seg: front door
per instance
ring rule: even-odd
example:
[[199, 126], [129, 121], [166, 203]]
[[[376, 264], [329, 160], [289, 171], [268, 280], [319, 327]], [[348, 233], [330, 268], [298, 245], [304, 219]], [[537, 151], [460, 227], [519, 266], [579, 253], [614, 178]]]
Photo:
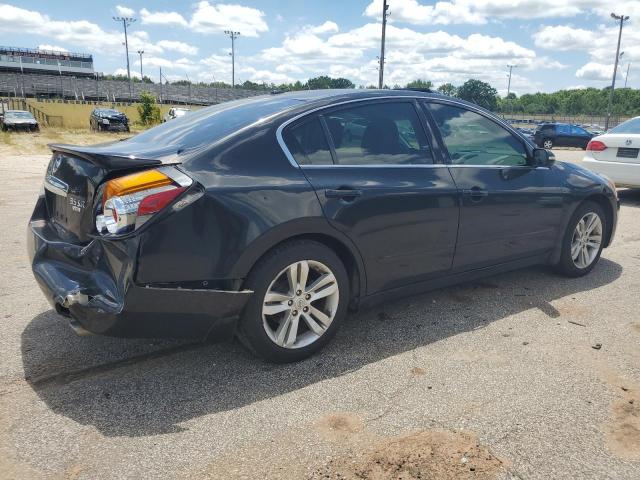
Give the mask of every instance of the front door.
[[366, 268], [368, 294], [427, 279], [450, 270], [454, 253], [459, 213], [457, 191], [449, 171], [443, 163], [435, 164], [425, 125], [412, 99], [390, 101], [352, 102], [344, 106], [332, 108], [293, 124], [285, 130], [285, 142], [316, 191], [325, 215], [334, 227], [348, 235], [361, 252]]
[[564, 188], [556, 183], [548, 168], [537, 168], [529, 163], [529, 156], [523, 140], [483, 113], [453, 104], [430, 102], [426, 104], [433, 118], [448, 153], [452, 175], [461, 195], [460, 227], [453, 267], [453, 271], [462, 271], [480, 268], [549, 251], [554, 245], [562, 219]]

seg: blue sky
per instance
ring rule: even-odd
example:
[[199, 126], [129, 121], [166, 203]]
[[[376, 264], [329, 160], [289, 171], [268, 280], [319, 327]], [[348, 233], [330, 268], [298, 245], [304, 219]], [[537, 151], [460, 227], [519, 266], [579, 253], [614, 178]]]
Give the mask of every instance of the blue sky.
[[[88, 1], [23, 0], [0, 4], [0, 45], [51, 48], [93, 53], [96, 70], [107, 73], [122, 73], [126, 64], [121, 26], [112, 20], [113, 15], [134, 16], [137, 20], [130, 28], [129, 42], [132, 74], [139, 75], [139, 59], [136, 50], [143, 49], [143, 73], [157, 79], [160, 65], [169, 80], [188, 77], [192, 80], [231, 80], [230, 39], [223, 33], [226, 28], [241, 31], [237, 44], [236, 80], [278, 83], [304, 79], [323, 74], [347, 77], [359, 86], [377, 83], [377, 57], [379, 50], [381, 0], [265, 1], [242, 0], [237, 2], [148, 0]], [[472, 77], [490, 82], [502, 94], [506, 93], [508, 64], [517, 65], [513, 73], [512, 90], [519, 94], [583, 86], [603, 87], [611, 83], [618, 25], [610, 18], [611, 11], [632, 16], [624, 30], [619, 82], [623, 82], [630, 61], [629, 87], [640, 88], [640, 1], [563, 0], [445, 0], [437, 3], [420, 0], [389, 0], [391, 14], [389, 19], [385, 83], [402, 85], [416, 78], [432, 80], [437, 86], [448, 81], [457, 85]]]

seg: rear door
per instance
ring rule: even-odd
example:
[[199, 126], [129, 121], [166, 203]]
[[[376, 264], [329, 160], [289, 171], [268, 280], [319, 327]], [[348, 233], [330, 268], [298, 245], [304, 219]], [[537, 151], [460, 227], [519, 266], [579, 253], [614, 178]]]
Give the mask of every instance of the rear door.
[[570, 127], [573, 142], [573, 146], [579, 148], [586, 148], [589, 141], [592, 136], [591, 134], [581, 127], [580, 127], [574, 125]]
[[429, 101], [427, 105], [448, 154], [451, 172], [462, 197], [459, 231], [453, 271], [464, 271], [493, 265], [530, 256], [548, 251], [554, 246], [562, 220], [564, 187], [549, 168], [531, 166], [523, 139], [480, 111], [472, 110], [462, 105], [444, 101]]
[[302, 119], [285, 129], [285, 140], [296, 160], [315, 189], [325, 214], [334, 227], [348, 235], [360, 250], [366, 267], [368, 294], [427, 279], [450, 270], [455, 247], [459, 212], [457, 191], [447, 167], [433, 158], [438, 158], [432, 147], [433, 140], [424, 128], [425, 122], [413, 99], [394, 99], [386, 101], [351, 102]]
[[554, 142], [554, 146], [572, 147], [576, 145], [576, 141], [572, 135], [570, 126], [566, 124], [558, 124], [555, 126], [556, 136]]

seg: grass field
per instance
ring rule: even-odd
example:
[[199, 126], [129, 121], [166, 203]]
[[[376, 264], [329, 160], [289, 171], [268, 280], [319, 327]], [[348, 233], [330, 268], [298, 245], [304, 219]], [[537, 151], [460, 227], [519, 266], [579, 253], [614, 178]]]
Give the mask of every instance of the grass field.
[[143, 129], [139, 127], [132, 126], [132, 133], [108, 132], [92, 132], [87, 129], [49, 128], [42, 128], [38, 133], [20, 132], [0, 132], [0, 156], [22, 154], [48, 154], [50, 150], [47, 145], [50, 143], [65, 143], [79, 145], [87, 145], [114, 141], [129, 137]]

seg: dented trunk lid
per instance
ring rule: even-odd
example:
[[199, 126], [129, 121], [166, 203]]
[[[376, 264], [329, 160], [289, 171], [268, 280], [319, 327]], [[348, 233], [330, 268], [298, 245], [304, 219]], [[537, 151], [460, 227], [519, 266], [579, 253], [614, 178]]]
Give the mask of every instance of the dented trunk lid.
[[53, 144], [49, 146], [53, 153], [45, 174], [45, 199], [48, 217], [61, 239], [68, 242], [78, 244], [88, 243], [95, 230], [94, 221], [98, 201], [96, 197], [100, 186], [107, 179], [141, 169], [158, 165], [179, 163], [178, 156], [178, 146], [160, 148], [142, 144], [135, 144], [135, 148], [124, 142], [113, 143], [90, 146], [78, 146]]

